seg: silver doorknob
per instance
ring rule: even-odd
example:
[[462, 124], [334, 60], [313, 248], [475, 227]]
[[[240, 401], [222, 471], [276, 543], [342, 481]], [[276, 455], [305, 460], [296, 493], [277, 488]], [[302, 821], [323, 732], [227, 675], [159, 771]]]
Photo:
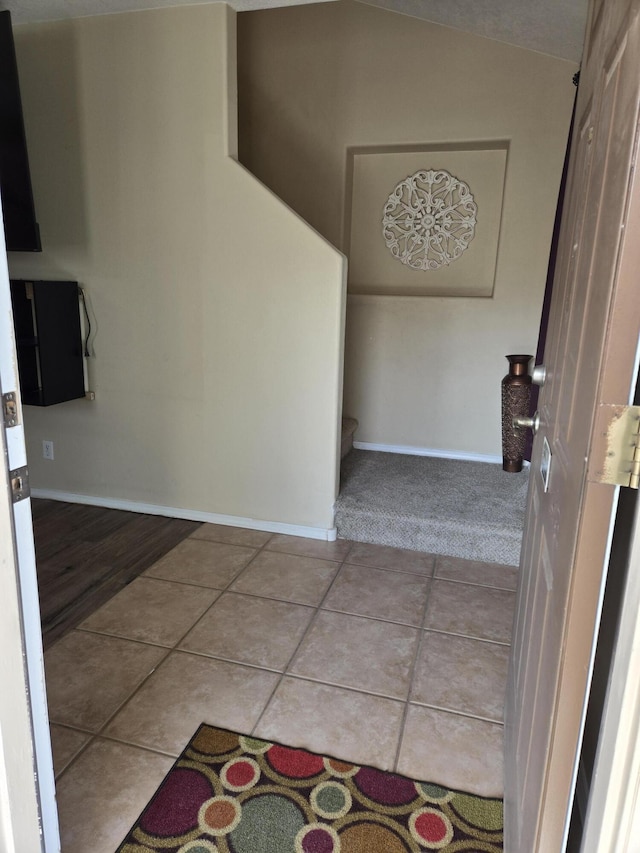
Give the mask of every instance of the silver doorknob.
[[514, 416], [512, 421], [513, 427], [528, 428], [532, 429], [533, 433], [536, 434], [540, 426], [540, 417], [538, 412], [535, 412], [533, 416]]

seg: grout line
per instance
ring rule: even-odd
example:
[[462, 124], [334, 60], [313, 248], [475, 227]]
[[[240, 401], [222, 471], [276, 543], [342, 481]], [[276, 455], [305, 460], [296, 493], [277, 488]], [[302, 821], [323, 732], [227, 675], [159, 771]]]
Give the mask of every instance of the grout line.
[[[345, 562], [352, 548], [353, 543], [350, 543], [344, 554], [340, 556], [335, 555], [331, 556], [326, 555], [322, 556], [317, 554], [305, 553], [300, 553], [276, 547], [267, 547], [268, 543], [265, 543], [265, 550], [273, 554], [278, 554], [303, 558], [343, 563]], [[321, 545], [323, 544], [330, 545], [334, 544], [339, 541], [347, 541], [345, 540], [334, 540], [334, 542], [326, 542], [322, 540], [309, 540], [316, 542]]]
[[[86, 743], [82, 745], [78, 751], [73, 755], [65, 766], [58, 772], [54, 772], [54, 780], [56, 784], [64, 774], [69, 770], [71, 766], [75, 764], [79, 758], [95, 740], [96, 736], [92, 734], [89, 738]], [[54, 723], [56, 725], [60, 725], [55, 723]]]
[[69, 724], [69, 723], [50, 720], [49, 722], [53, 725], [73, 731], [81, 733], [86, 735], [93, 736], [94, 733], [90, 730], [82, 727]]
[[[432, 579], [434, 577], [433, 573], [435, 569], [435, 557], [434, 560], [434, 564], [428, 572], [401, 568], [384, 567], [362, 563], [350, 562], [347, 560], [343, 561], [349, 566], [396, 573], [401, 574], [408, 574], [415, 576]], [[431, 557], [435, 555], [427, 555]]]
[[261, 665], [205, 652], [181, 648], [172, 648], [171, 653], [186, 655], [229, 664], [276, 675], [283, 675], [283, 670], [264, 665]]
[[[267, 535], [267, 539], [261, 544], [247, 542], [233, 541], [229, 539], [217, 538], [210, 536], [198, 536], [194, 535], [201, 529], [197, 528], [193, 533], [188, 536], [186, 541], [191, 540], [193, 541], [208, 542], [215, 544], [231, 545], [232, 546], [260, 550], [264, 548], [272, 538], [273, 534], [266, 531]], [[203, 522], [201, 527], [205, 526], [208, 522]], [[227, 529], [239, 529], [230, 527]], [[263, 532], [261, 531], [252, 531], [255, 532]]]
[[379, 572], [394, 572], [401, 575], [411, 575], [415, 577], [427, 578], [431, 578], [436, 581], [442, 581], [455, 584], [459, 586], [469, 586], [481, 589], [493, 589], [499, 592], [508, 592], [515, 596], [517, 590], [506, 586], [497, 586], [493, 584], [479, 583], [476, 581], [459, 580], [455, 578], [443, 578], [438, 575], [428, 574], [424, 572], [413, 572], [409, 569], [402, 569], [384, 568], [381, 566], [370, 566], [363, 563], [347, 563], [347, 565], [363, 569], [374, 569]]
[[[404, 622], [385, 617], [373, 616], [348, 610], [343, 610], [333, 607], [324, 607], [322, 612], [329, 613], [333, 613], [376, 622], [382, 622], [386, 624], [395, 625], [402, 627], [413, 628], [418, 630], [422, 630], [421, 622]], [[430, 581], [427, 577], [425, 580]]]
[[348, 546], [343, 558], [343, 563], [346, 563], [354, 547], [357, 543], [354, 540], [344, 539], [337, 537], [336, 542], [344, 542], [348, 544]]
[[433, 579], [441, 583], [452, 584], [455, 586], [464, 586], [476, 589], [482, 589], [506, 593], [512, 596], [516, 595], [517, 590], [501, 587], [453, 579], [440, 577], [436, 577]]
[[300, 607], [313, 610], [317, 609], [317, 605], [311, 603], [276, 597], [272, 595], [262, 595], [253, 592], [243, 591], [228, 588], [220, 592], [222, 593], [216, 601], [218, 601], [222, 596], [222, 594], [250, 598], [278, 603], [290, 604], [295, 607]]
[[[248, 564], [229, 582], [224, 591], [241, 592], [240, 590], [231, 590], [229, 586], [238, 582], [244, 575], [257, 558], [259, 553], [266, 551], [270, 554], [274, 554], [282, 556], [287, 556], [296, 559], [309, 559], [318, 560], [324, 563], [333, 563], [338, 566], [336, 574], [340, 571], [343, 561], [337, 560], [327, 560], [322, 558], [310, 557], [306, 555], [294, 554], [287, 554], [283, 552], [269, 551], [264, 545], [250, 560]], [[282, 599], [274, 598], [274, 600], [286, 600]], [[265, 597], [263, 596], [255, 596], [258, 597]]]
[[264, 706], [252, 730], [252, 734], [255, 732], [261, 721], [278, 688], [289, 673], [289, 669], [293, 661], [297, 655], [302, 645], [317, 621], [323, 604], [328, 596], [341, 573], [345, 564], [344, 559], [340, 564], [325, 592], [315, 609], [316, 611], [290, 657], [275, 686]]
[[95, 738], [95, 734], [88, 730], [72, 726], [67, 723], [62, 723], [49, 719], [49, 727], [54, 726], [76, 732], [87, 736], [87, 740], [78, 749], [68, 760], [64, 767], [54, 772], [54, 777], [56, 782], [66, 771], [72, 763], [75, 763], [76, 759], [85, 751]]
[[95, 734], [100, 736], [104, 730], [113, 720], [118, 713], [137, 695], [140, 690], [155, 673], [160, 666], [167, 660], [173, 649], [162, 647], [166, 653], [159, 659], [152, 669], [133, 690], [120, 704], [117, 708], [105, 721]]
[[[105, 720], [96, 731], [92, 732], [92, 738], [64, 769], [59, 776], [61, 776], [68, 771], [71, 766], [75, 764], [77, 759], [96, 738], [103, 736], [103, 732], [113, 720], [118, 713], [124, 708], [146, 683], [156, 671], [160, 665], [164, 663], [171, 653], [171, 649], [165, 649], [166, 654], [161, 657], [151, 670], [133, 690], [131, 694], [127, 695], [117, 707]], [[55, 720], [50, 720], [50, 722], [55, 722]], [[156, 646], [154, 648], [161, 648]]]
[[[152, 570], [154, 566], [151, 566], [144, 574], [139, 575], [115, 594], [117, 595], [137, 580], [144, 580], [161, 581], [169, 583], [179, 584], [185, 586], [189, 586], [201, 589], [211, 589], [221, 591], [225, 589], [218, 586], [207, 585], [190, 580], [191, 581], [187, 581], [180, 579], [169, 578], [145, 573]], [[110, 598], [109, 601], [104, 602], [93, 612], [95, 613], [111, 600]], [[84, 618], [87, 619], [94, 614], [93, 613]]]
[[[256, 549], [249, 549], [255, 551], [245, 565], [241, 567], [235, 575], [223, 586], [211, 586], [189, 580], [178, 579], [156, 576], [148, 573], [156, 566], [158, 561], [151, 566], [141, 577], [167, 581], [173, 583], [181, 583], [184, 585], [194, 586], [207, 589], [217, 589], [221, 591], [226, 591], [230, 585], [240, 578], [263, 550], [263, 547]], [[230, 544], [226, 543], [211, 542], [209, 540], [196, 540], [210, 543], [211, 544]], [[246, 547], [244, 546], [230, 546], [233, 547]]]
[[96, 737], [98, 737], [111, 743], [121, 744], [153, 754], [159, 755], [170, 758], [174, 763], [181, 754], [184, 747], [176, 754], [159, 749], [139, 744], [139, 743], [121, 738], [117, 738], [108, 734], [102, 734]]
[[447, 708], [433, 704], [413, 701], [408, 703], [420, 708], [424, 708], [451, 715], [468, 719], [475, 720], [500, 727], [504, 730], [504, 722], [499, 720], [455, 709]]
[[[409, 672], [407, 697], [405, 701], [396, 751], [393, 764], [393, 769], [397, 772], [402, 746], [404, 739], [405, 729], [409, 711], [411, 698], [413, 691], [413, 686], [417, 664], [424, 640], [425, 634], [424, 629], [420, 629], [418, 637], [418, 640]], [[433, 585], [433, 575], [427, 591], [420, 625], [423, 626], [426, 618], [428, 607], [431, 597]], [[434, 558], [433, 570], [435, 574], [436, 561]]]
[[[119, 744], [153, 754], [168, 758], [175, 762], [181, 753], [175, 754], [156, 749], [133, 742], [101, 733], [96, 733], [86, 742], [72, 758], [69, 762], [55, 777], [56, 784], [61, 778], [80, 757], [94, 743], [99, 740], [104, 740], [115, 744]], [[55, 725], [61, 725], [56, 723]]]
[[479, 642], [502, 646], [509, 648], [511, 645], [511, 640], [506, 640], [504, 641], [479, 637], [473, 635], [460, 633], [452, 631], [445, 631], [445, 630], [432, 627], [427, 628], [423, 627], [422, 631], [429, 632], [476, 641]]
[[515, 595], [517, 590], [513, 588], [491, 584], [477, 582], [444, 577], [440, 576], [437, 576], [433, 579], [440, 581], [445, 581], [448, 583], [474, 587], [484, 589], [488, 589], [511, 593]]
[[300, 682], [305, 682], [311, 684], [316, 684], [359, 695], [382, 699], [386, 701], [395, 703], [400, 705], [404, 705], [406, 701], [401, 698], [392, 696], [353, 686], [324, 681], [319, 680], [307, 675], [301, 675], [294, 673], [283, 673], [283, 676]]
[[405, 705], [407, 700], [400, 697], [372, 690], [368, 690], [354, 686], [318, 678], [305, 674], [304, 675], [290, 672], [291, 673], [285, 673], [288, 678], [322, 685], [342, 690], [345, 690], [362, 695], [371, 696]]
[[[156, 647], [172, 650], [177, 648], [187, 635], [221, 597], [225, 590], [214, 587], [204, 587], [194, 584], [181, 584], [184, 586], [190, 586], [194, 589], [204, 589], [218, 593], [214, 599], [200, 615], [190, 627], [183, 636], [182, 634], [175, 644], [166, 644], [135, 638], [105, 630], [88, 627], [82, 627], [83, 623], [74, 630], [78, 630], [103, 636], [109, 636]], [[158, 580], [170, 583], [174, 582], [156, 578], [147, 577], [142, 580]], [[96, 613], [110, 602], [106, 602], [97, 610], [93, 612]], [[91, 614], [88, 619], [95, 614]]]

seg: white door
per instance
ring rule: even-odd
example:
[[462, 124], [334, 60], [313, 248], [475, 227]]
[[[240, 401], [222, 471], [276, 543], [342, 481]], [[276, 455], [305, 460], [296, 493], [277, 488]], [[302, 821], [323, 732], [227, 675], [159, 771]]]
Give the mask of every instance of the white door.
[[0, 694], [0, 852], [5, 853], [58, 853], [60, 846], [43, 664], [43, 654], [30, 499], [12, 502], [9, 473], [26, 465], [26, 453], [19, 392], [9, 284], [3, 229], [0, 220], [0, 396], [13, 392], [16, 398], [18, 424], [4, 429], [4, 419], [0, 417], [0, 443], [2, 447], [3, 471], [0, 477]]
[[[510, 853], [557, 853], [562, 850], [575, 781], [575, 774], [610, 535], [618, 489], [601, 481], [608, 450], [604, 436], [619, 407], [628, 404], [633, 391], [640, 324], [640, 182], [637, 173], [640, 89], [640, 0], [592, 0], [583, 62], [545, 358], [549, 376], [540, 396], [540, 429], [534, 441], [529, 499], [506, 706], [505, 793], [505, 849]], [[548, 490], [541, 475], [544, 449], [552, 452]]]

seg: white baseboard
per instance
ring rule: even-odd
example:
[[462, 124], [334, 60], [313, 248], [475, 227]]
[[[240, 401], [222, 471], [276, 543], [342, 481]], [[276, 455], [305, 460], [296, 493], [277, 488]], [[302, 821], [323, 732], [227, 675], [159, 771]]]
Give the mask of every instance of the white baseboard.
[[353, 447], [357, 449], [420, 456], [426, 456], [450, 459], [502, 464], [502, 456], [476, 454], [461, 451], [434, 449], [410, 446], [381, 444], [358, 441], [353, 441]]
[[337, 531], [335, 527], [329, 529], [253, 519], [188, 509], [162, 506], [134, 501], [63, 492], [63, 491], [36, 488], [31, 490], [31, 497], [74, 503], [98, 506], [135, 512], [216, 524], [234, 527], [240, 527], [268, 532], [277, 533], [327, 541], [336, 541]]

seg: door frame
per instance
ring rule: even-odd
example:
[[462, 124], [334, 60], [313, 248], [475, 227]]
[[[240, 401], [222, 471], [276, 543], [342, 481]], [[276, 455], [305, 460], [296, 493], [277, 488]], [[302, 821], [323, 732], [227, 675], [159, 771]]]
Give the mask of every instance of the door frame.
[[[0, 490], [0, 597], [3, 613], [0, 622], [0, 644], [3, 650], [0, 659], [0, 753], [0, 847], [8, 853], [42, 850], [42, 842], [39, 826], [39, 794], [34, 775], [35, 758], [26, 672], [24, 662], [25, 649], [22, 629], [17, 574], [17, 562], [7, 466], [5, 462]], [[6, 461], [6, 447], [3, 456]]]
[[60, 842], [44, 672], [41, 627], [30, 498], [13, 503], [8, 472], [26, 465], [26, 449], [18, 377], [8, 270], [1, 213], [0, 211], [0, 394], [15, 391], [19, 424], [6, 429], [0, 418], [0, 445], [3, 461], [3, 472], [0, 476], [0, 600], [3, 604], [0, 622], [0, 759], [0, 849], [9, 853], [60, 852]]
[[621, 606], [618, 636], [610, 670], [610, 674], [582, 840], [581, 853], [632, 853], [636, 850], [640, 829], [640, 500], [637, 500], [626, 575], [627, 579]]

